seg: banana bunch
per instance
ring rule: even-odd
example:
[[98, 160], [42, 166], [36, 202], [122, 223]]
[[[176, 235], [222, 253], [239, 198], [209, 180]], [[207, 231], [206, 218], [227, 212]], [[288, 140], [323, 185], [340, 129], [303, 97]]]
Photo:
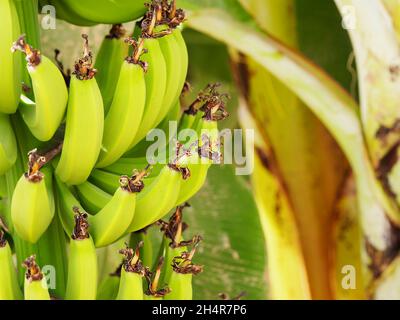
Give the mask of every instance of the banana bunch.
[[[207, 86], [180, 117], [180, 98], [185, 86], [189, 55], [179, 27], [185, 18], [184, 12], [176, 7], [176, 0], [151, 0], [145, 7], [141, 1], [60, 1], [56, 0], [40, 1], [40, 5], [50, 4], [55, 6], [59, 17], [76, 24], [89, 26], [98, 23], [115, 23], [104, 39], [96, 60], [90, 49], [88, 36], [83, 34], [83, 54], [76, 61], [71, 72], [65, 70], [56, 50], [55, 62], [41, 53], [39, 43], [29, 44], [38, 32], [26, 19], [36, 6], [29, 2], [22, 2], [15, 6], [14, 0], [0, 0], [0, 24], [3, 28], [0, 40], [0, 87], [6, 91], [0, 95], [0, 254], [0, 299], [49, 299], [53, 296], [64, 299], [119, 299], [124, 300], [161, 299], [192, 299], [191, 277], [202, 269], [191, 262], [201, 237], [184, 242], [182, 235], [186, 225], [182, 222], [182, 212], [187, 202], [204, 184], [209, 167], [221, 159], [217, 122], [226, 118], [225, 95], [218, 92], [218, 85]], [[179, 134], [169, 137], [159, 153], [166, 162], [146, 158], [142, 151], [148, 146], [143, 140], [150, 130], [156, 127], [165, 131], [170, 121], [179, 119]], [[98, 249], [115, 245], [128, 238], [126, 248], [119, 251], [124, 257], [116, 272], [98, 282], [105, 273], [98, 259]], [[157, 223], [162, 226], [164, 235], [161, 247], [155, 248], [152, 239], [144, 230]], [[144, 14], [139, 27], [132, 36], [127, 36], [122, 22], [136, 19]], [[51, 277], [38, 266], [56, 266], [56, 290], [51, 284]], [[175, 208], [175, 212], [168, 224], [160, 220]], [[158, 262], [153, 262], [155, 249], [160, 252]], [[18, 267], [14, 268], [13, 253], [16, 257]], [[27, 269], [22, 273], [21, 265]]]

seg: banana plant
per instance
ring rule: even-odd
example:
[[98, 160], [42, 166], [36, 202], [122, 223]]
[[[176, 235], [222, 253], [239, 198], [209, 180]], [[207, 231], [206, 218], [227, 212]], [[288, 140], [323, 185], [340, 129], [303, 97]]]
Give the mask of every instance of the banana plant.
[[[349, 62], [354, 54], [358, 72], [345, 61], [339, 67], [351, 73], [354, 78], [352, 87], [342, 88], [333, 77], [307, 58], [300, 45], [305, 36], [299, 33], [297, 15], [301, 7], [307, 5], [307, 1], [242, 0], [213, 3], [205, 1], [183, 1], [191, 11], [188, 25], [227, 44], [232, 50], [232, 60], [242, 94], [242, 101], [239, 112], [242, 126], [255, 129], [255, 170], [253, 176], [253, 185], [268, 249], [271, 290], [273, 298], [399, 298], [397, 272], [399, 247], [398, 236], [399, 217], [398, 190], [398, 156], [399, 148], [398, 113], [398, 97], [399, 29], [398, 25], [399, 1], [335, 1], [337, 8], [328, 3], [325, 7], [331, 15], [342, 14], [342, 19], [336, 19], [337, 27], [347, 27], [352, 45]], [[357, 274], [356, 290], [345, 290], [342, 283], [346, 266], [352, 266]], [[356, 78], [359, 84], [357, 95], [354, 85]]]

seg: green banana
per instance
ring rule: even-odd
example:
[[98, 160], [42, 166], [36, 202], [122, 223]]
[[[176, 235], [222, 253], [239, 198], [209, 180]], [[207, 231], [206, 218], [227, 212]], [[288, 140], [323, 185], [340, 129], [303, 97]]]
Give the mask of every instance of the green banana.
[[17, 144], [14, 132], [10, 122], [9, 116], [5, 114], [0, 113], [0, 175], [2, 175], [12, 167], [16, 161], [17, 157]]
[[69, 0], [54, 0], [53, 2], [57, 10], [58, 5], [62, 2], [66, 8], [67, 8], [75, 14], [87, 20], [97, 23], [108, 24], [121, 23], [135, 20], [141, 17], [145, 12], [144, 0], [87, 0], [83, 1]]
[[130, 145], [129, 148], [133, 147], [146, 136], [149, 130], [158, 125], [157, 120], [157, 116], [163, 106], [163, 98], [165, 93], [167, 82], [167, 72], [165, 60], [157, 39], [149, 38], [139, 40], [139, 43], [143, 41], [143, 45], [146, 52], [143, 54], [142, 59], [148, 66], [148, 70], [146, 76], [146, 103], [141, 123], [133, 141]]
[[[123, 176], [120, 180], [120, 186], [115, 192], [106, 205], [95, 215], [88, 215], [88, 219], [91, 225], [93, 240], [96, 247], [102, 247], [114, 242], [126, 234], [135, 213], [136, 197], [136, 193], [141, 191], [145, 185], [141, 180], [145, 174], [145, 170], [131, 177]], [[56, 176], [56, 184], [58, 191], [58, 196], [60, 208], [60, 219], [66, 232], [70, 233], [74, 226], [73, 216], [71, 212], [71, 208], [80, 206], [79, 202], [65, 184], [64, 184]]]
[[88, 179], [90, 182], [100, 188], [106, 192], [112, 195], [119, 186], [120, 175], [114, 174], [98, 169], [94, 169]]
[[43, 173], [39, 171], [40, 167], [47, 161], [45, 157], [38, 156], [35, 150], [29, 153], [29, 170], [19, 180], [13, 193], [11, 204], [11, 217], [15, 230], [21, 238], [32, 243], [36, 243], [49, 226], [54, 216], [55, 207], [52, 186], [52, 174], [51, 169], [43, 168]]
[[13, 55], [10, 49], [12, 46], [13, 42], [20, 34], [20, 27], [14, 0], [2, 0], [0, 3], [0, 28], [1, 32], [0, 43], [0, 91], [0, 112], [7, 113], [14, 113], [17, 109], [21, 92], [21, 59], [18, 57]]
[[193, 295], [192, 282], [192, 276], [198, 274], [203, 271], [203, 266], [193, 264], [192, 259], [199, 243], [195, 241], [194, 246], [190, 252], [184, 251], [178, 256], [174, 257], [172, 263], [173, 272], [168, 280], [169, 286], [171, 288], [171, 292], [163, 298], [165, 300], [191, 300]]
[[56, 174], [63, 182], [74, 185], [80, 184], [86, 181], [97, 160], [100, 151], [103, 134], [104, 116], [103, 104], [101, 94], [94, 76], [96, 72], [92, 67], [92, 56], [88, 46], [88, 40], [87, 35], [81, 35], [85, 40], [84, 56], [76, 62], [74, 75], [71, 79], [68, 105], [66, 126], [63, 149], [56, 170]]
[[17, 273], [14, 267], [12, 259], [12, 253], [9, 245], [7, 241], [4, 237], [4, 232], [0, 229], [0, 284], [0, 300], [22, 300], [22, 294], [18, 284]]
[[87, 218], [87, 214], [83, 213], [77, 208], [75, 206], [74, 210], [76, 214], [74, 218], [75, 220], [75, 224], [70, 243], [70, 248], [68, 268], [68, 276], [65, 299], [70, 300], [92, 300], [96, 299], [97, 291], [97, 275], [98, 271], [96, 251], [93, 240], [88, 231], [89, 225]]
[[51, 139], [60, 125], [64, 115], [68, 98], [67, 88], [62, 74], [56, 65], [52, 61], [25, 42], [25, 35], [23, 35], [13, 44], [13, 51], [19, 50], [26, 55], [27, 69], [30, 76], [35, 102], [24, 96], [22, 98], [22, 102], [19, 109], [23, 119], [34, 136], [41, 141], [47, 141]]
[[50, 296], [48, 291], [46, 278], [44, 276], [36, 262], [36, 258], [35, 255], [32, 255], [23, 262], [23, 266], [27, 269], [25, 276], [24, 291], [24, 296], [25, 300], [50, 300]]
[[48, 4], [49, 4], [55, 7], [58, 20], [59, 19], [61, 19], [75, 25], [82, 26], [92, 26], [96, 24], [98, 24], [97, 23], [84, 18], [73, 11], [65, 4], [63, 0], [39, 0], [40, 6], [42, 7]]
[[174, 207], [178, 196], [182, 177], [187, 178], [178, 166], [170, 165], [165, 166], [155, 180], [138, 195], [135, 215], [131, 224], [128, 229], [129, 232], [140, 230], [162, 218], [166, 213]]
[[126, 40], [134, 47], [133, 55], [126, 58], [121, 67], [119, 76], [111, 106], [109, 111], [105, 120], [102, 150], [96, 167], [100, 168], [108, 166], [120, 158], [129, 148], [139, 128], [144, 110], [146, 99], [146, 92], [145, 71], [147, 67], [139, 60], [142, 50], [139, 44], [133, 39]]
[[146, 246], [140, 247], [140, 256], [144, 266], [151, 266], [153, 263], [153, 253], [152, 238], [147, 229], [147, 228], [131, 233], [129, 245], [131, 248], [135, 247], [139, 246], [138, 245], [141, 241], [146, 244]]
[[165, 258], [165, 261], [161, 277], [163, 283], [169, 283], [169, 279], [172, 273], [172, 264], [174, 257], [179, 256], [187, 249], [183, 248], [186, 244], [190, 244], [190, 242], [186, 242], [182, 243], [182, 234], [184, 230], [184, 226], [182, 216], [183, 211], [185, 208], [191, 206], [187, 203], [184, 204], [176, 208], [174, 214], [170, 218], [168, 222], [165, 222], [161, 220], [159, 222], [161, 226], [161, 231], [163, 232], [162, 249], [162, 254]]
[[116, 271], [108, 275], [100, 284], [98, 288], [97, 300], [115, 300], [117, 297], [119, 289], [120, 283], [122, 264], [116, 269]]
[[98, 212], [111, 200], [112, 196], [95, 185], [87, 181], [82, 184], [75, 187], [79, 200], [82, 205], [86, 210], [95, 214]]
[[143, 300], [143, 278], [145, 274], [145, 269], [140, 259], [140, 248], [144, 245], [143, 241], [139, 242], [134, 250], [128, 247], [125, 249], [120, 250], [120, 253], [124, 255], [124, 261], [122, 266], [120, 283], [117, 298], [117, 300]]
[[120, 73], [121, 67], [125, 58], [128, 53], [128, 47], [124, 41], [121, 38], [125, 35], [126, 31], [121, 24], [114, 24], [112, 27], [108, 35], [104, 39], [97, 54], [95, 63], [95, 67], [98, 71], [96, 75], [96, 79], [103, 98], [105, 114], [106, 116], [112, 102]]
[[[185, 79], [183, 79], [181, 75], [182, 71], [182, 66], [181, 62], [183, 59], [181, 56], [181, 51], [175, 36], [172, 34], [168, 34], [164, 36], [157, 39], [164, 57], [166, 63], [167, 77], [167, 85], [165, 90], [165, 94], [163, 100], [163, 105], [157, 117], [156, 122], [158, 124], [163, 120], [179, 98], [182, 89], [184, 84]], [[164, 30], [169, 30], [167, 26], [159, 26], [155, 29], [156, 33], [166, 31]]]
[[102, 247], [114, 242], [124, 235], [126, 230], [130, 225], [134, 217], [136, 204], [136, 193], [141, 191], [144, 186], [140, 174], [131, 178], [127, 177], [121, 177], [121, 187], [117, 189], [114, 195], [104, 208], [91, 218], [91, 222], [93, 231], [92, 232], [95, 242], [96, 247]]

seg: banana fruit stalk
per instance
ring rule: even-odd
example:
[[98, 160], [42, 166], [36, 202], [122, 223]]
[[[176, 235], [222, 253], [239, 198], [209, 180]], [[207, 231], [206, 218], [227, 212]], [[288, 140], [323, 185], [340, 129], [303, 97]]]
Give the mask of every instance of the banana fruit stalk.
[[0, 113], [0, 175], [4, 174], [13, 166], [16, 161], [17, 157], [17, 144], [14, 132], [10, 122], [9, 116], [5, 114]]
[[87, 35], [81, 35], [85, 39], [84, 52], [83, 57], [76, 62], [74, 74], [71, 79], [65, 132], [63, 149], [56, 170], [57, 176], [65, 183], [72, 185], [80, 184], [86, 181], [96, 163], [101, 147], [103, 135], [104, 117], [104, 113], [102, 97], [98, 86], [94, 76], [96, 72], [92, 65], [92, 55], [88, 47], [88, 40]]
[[23, 265], [27, 270], [25, 275], [24, 292], [24, 296], [25, 300], [50, 300], [50, 296], [48, 291], [46, 278], [44, 276], [39, 267], [36, 263], [36, 257], [33, 255], [28, 258], [24, 261]]
[[143, 300], [143, 278], [145, 274], [145, 269], [140, 259], [140, 249], [144, 244], [143, 242], [139, 242], [134, 250], [128, 247], [125, 249], [120, 250], [120, 253], [124, 255], [124, 260], [122, 266], [121, 272], [121, 276], [117, 300]]
[[88, 232], [89, 224], [87, 220], [87, 214], [80, 212], [78, 208], [74, 208], [75, 214], [75, 226], [71, 237], [68, 270], [68, 276], [65, 299], [70, 300], [95, 300], [97, 293], [97, 275], [98, 269], [96, 251], [92, 238]]
[[21, 300], [23, 297], [20, 289], [18, 283], [17, 275], [12, 259], [12, 253], [9, 245], [7, 241], [4, 237], [4, 231], [0, 230], [0, 285], [0, 300]]
[[14, 113], [17, 109], [21, 92], [21, 74], [20, 70], [21, 66], [21, 61], [19, 57], [12, 55], [11, 48], [15, 40], [20, 34], [20, 27], [14, 0], [0, 0], [0, 28], [1, 32], [0, 43], [0, 91], [0, 112], [9, 114]]
[[11, 217], [15, 230], [21, 238], [32, 243], [36, 243], [49, 226], [54, 216], [55, 208], [52, 185], [52, 173], [50, 169], [43, 169], [43, 173], [39, 171], [40, 167], [46, 162], [46, 158], [39, 156], [34, 151], [29, 154], [29, 171], [20, 178], [13, 193], [11, 204]]
[[63, 76], [57, 66], [48, 58], [25, 42], [25, 36], [23, 35], [14, 43], [13, 48], [14, 51], [18, 50], [22, 52], [26, 55], [27, 67], [31, 80], [35, 102], [33, 102], [28, 98], [22, 95], [22, 102], [19, 109], [26, 124], [34, 136], [41, 141], [47, 141], [51, 139], [60, 125], [64, 115], [68, 98], [68, 94], [66, 85]]

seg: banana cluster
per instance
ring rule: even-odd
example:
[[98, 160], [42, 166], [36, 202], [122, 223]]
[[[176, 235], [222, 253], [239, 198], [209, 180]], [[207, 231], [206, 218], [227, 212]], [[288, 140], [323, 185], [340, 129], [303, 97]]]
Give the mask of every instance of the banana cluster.
[[[195, 237], [189, 241], [183, 241], [182, 211], [186, 203], [204, 184], [209, 167], [220, 159], [220, 151], [217, 122], [229, 116], [225, 110], [226, 96], [218, 92], [218, 85], [208, 85], [181, 116], [180, 96], [187, 88], [188, 53], [180, 25], [185, 19], [184, 12], [176, 7], [176, 1], [154, 0], [143, 6], [142, 1], [56, 1], [40, 1], [41, 5], [50, 4], [55, 6], [59, 17], [77, 25], [91, 25], [99, 23], [114, 23], [109, 33], [105, 37], [96, 58], [90, 50], [88, 35], [83, 35], [83, 53], [71, 70], [65, 70], [56, 50], [55, 60], [50, 59], [29, 43], [32, 35], [24, 33], [26, 27], [14, 0], [0, 0], [0, 24], [3, 33], [0, 39], [0, 88], [5, 91], [0, 96], [0, 184], [1, 215], [0, 221], [0, 299], [51, 299], [46, 279], [39, 266], [54, 244], [65, 241], [54, 230], [59, 224], [69, 239], [68, 277], [59, 290], [59, 298], [76, 299], [116, 298], [121, 299], [192, 299], [191, 277], [203, 269], [191, 262], [201, 237]], [[131, 246], [121, 250], [124, 260], [116, 273], [97, 287], [99, 269], [96, 250], [113, 244], [127, 236], [131, 236]], [[149, 163], [143, 152], [144, 138], [154, 128], [166, 129], [170, 120], [179, 120], [179, 135], [169, 137], [163, 151], [167, 163]], [[153, 262], [151, 240], [141, 231], [158, 222], [162, 227], [164, 236], [159, 262]], [[143, 17], [133, 36], [127, 36], [122, 22], [134, 20]], [[15, 272], [12, 257], [15, 251], [18, 263], [26, 268], [22, 283]], [[160, 220], [174, 208], [178, 208], [168, 223]], [[15, 247], [10, 247], [7, 240], [10, 235]]]

